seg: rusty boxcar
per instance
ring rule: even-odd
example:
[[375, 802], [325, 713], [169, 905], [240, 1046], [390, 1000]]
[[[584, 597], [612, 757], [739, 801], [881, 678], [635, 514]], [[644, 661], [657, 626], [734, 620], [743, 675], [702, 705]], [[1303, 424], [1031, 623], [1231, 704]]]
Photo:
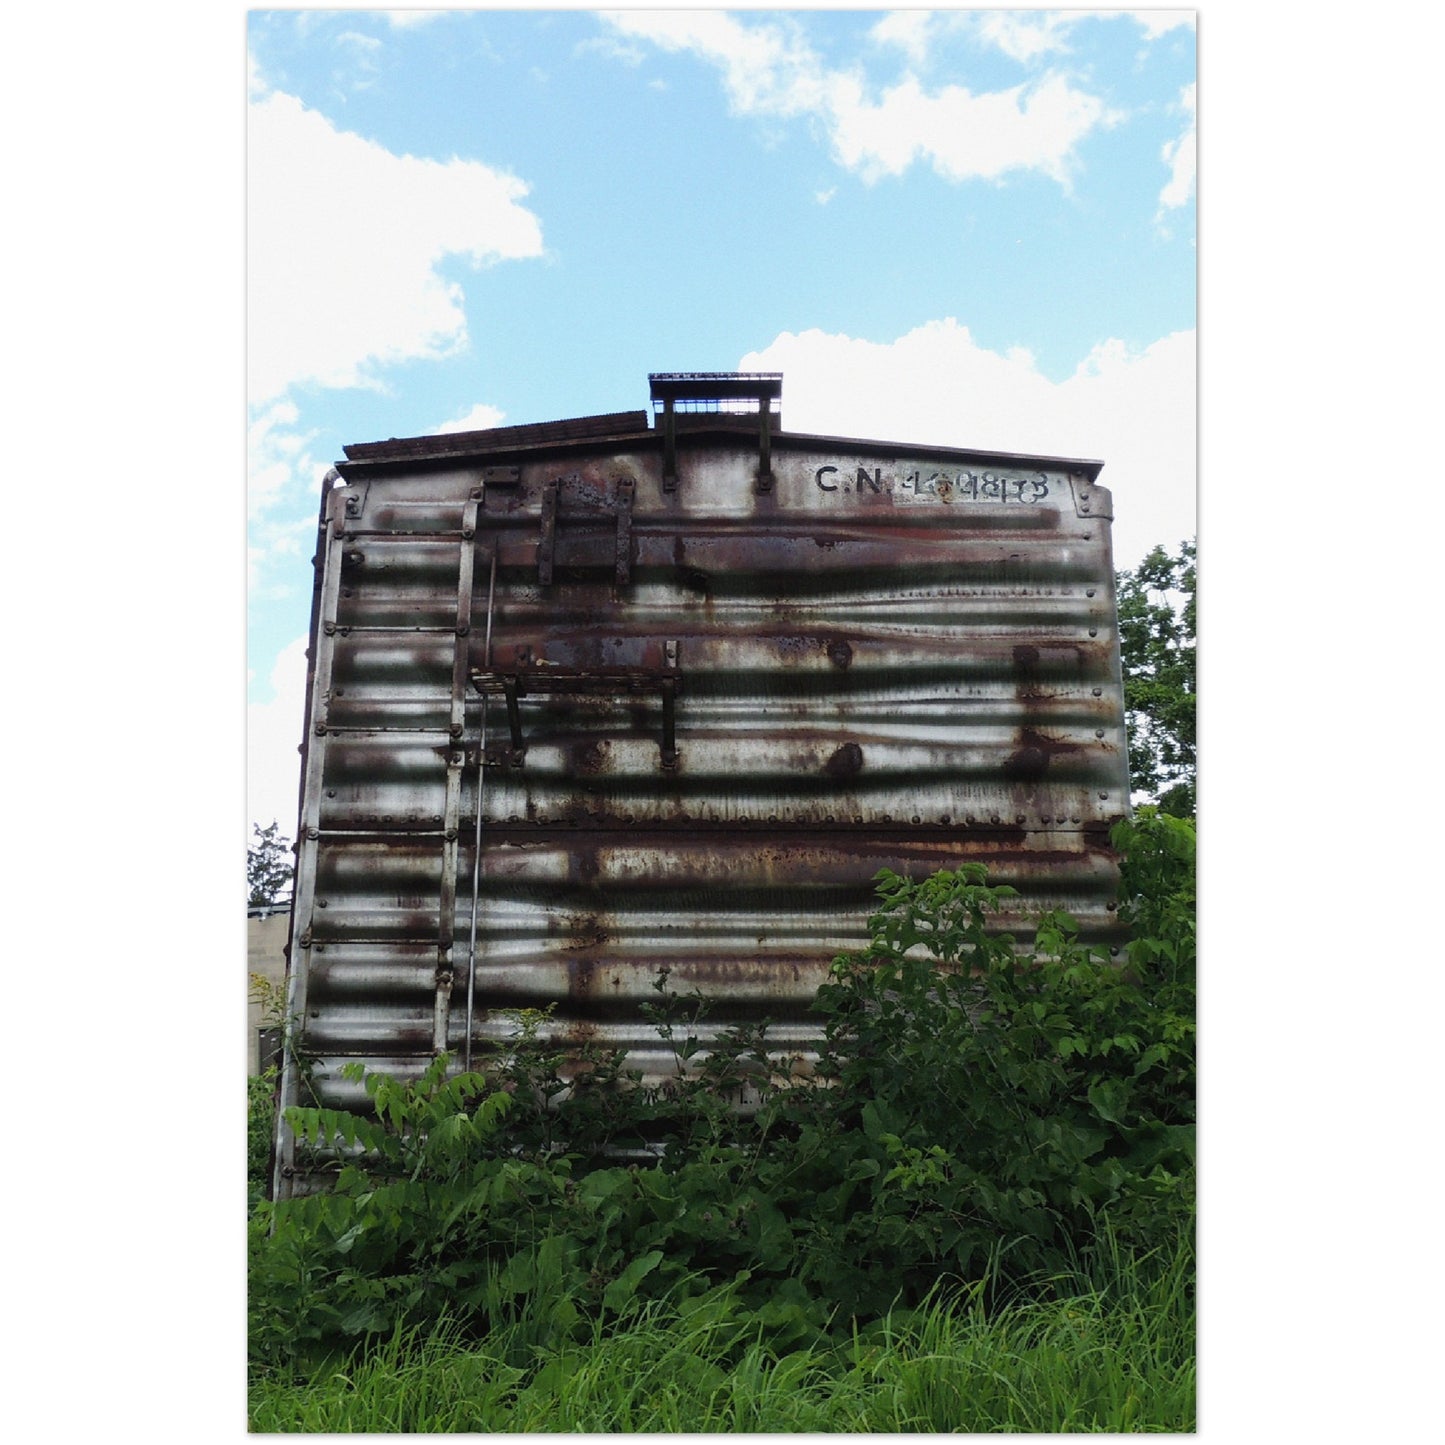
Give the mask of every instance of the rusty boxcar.
[[[339, 1073], [346, 1060], [411, 1076], [445, 1048], [463, 1062], [509, 1036], [508, 1010], [554, 1005], [550, 1028], [628, 1050], [631, 1066], [656, 1079], [672, 1062], [641, 1012], [660, 970], [717, 1001], [704, 1030], [767, 1015], [778, 1047], [806, 1055], [817, 1035], [807, 1007], [834, 954], [861, 944], [880, 867], [918, 876], [972, 858], [1018, 890], [1015, 930], [1044, 907], [1067, 906], [1090, 937], [1113, 941], [1116, 870], [1107, 830], [1129, 807], [1108, 491], [1098, 484], [1099, 462], [787, 432], [777, 374], [655, 374], [648, 410], [350, 446], [327, 482], [319, 522], [288, 989], [295, 1044], [324, 1103], [350, 1108], [364, 1096]], [[291, 1141], [278, 1135], [277, 1189], [290, 1192]], [[281, 1101], [297, 1101], [297, 1067], [287, 1058]]]

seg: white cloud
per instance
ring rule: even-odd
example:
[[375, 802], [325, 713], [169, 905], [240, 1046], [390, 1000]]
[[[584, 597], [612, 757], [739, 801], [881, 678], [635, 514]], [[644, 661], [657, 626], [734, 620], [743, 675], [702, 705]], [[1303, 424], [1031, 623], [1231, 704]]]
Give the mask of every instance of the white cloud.
[[943, 36], [964, 32], [976, 42], [993, 47], [1020, 64], [1029, 65], [1046, 56], [1070, 52], [1072, 32], [1084, 22], [1129, 19], [1142, 28], [1146, 41], [1152, 41], [1177, 28], [1193, 28], [1193, 11], [1117, 11], [1080, 9], [1059, 11], [1027, 10], [910, 10], [889, 12], [868, 33], [874, 43], [899, 47], [916, 68], [929, 64], [934, 46]]
[[502, 425], [505, 416], [504, 412], [493, 406], [483, 403], [479, 403], [463, 416], [443, 423], [435, 429], [437, 434], [463, 432], [489, 429]]
[[1056, 384], [1039, 372], [1031, 354], [1020, 347], [1002, 355], [977, 345], [966, 327], [950, 318], [928, 323], [887, 344], [814, 331], [780, 334], [767, 348], [741, 358], [739, 369], [784, 372], [784, 415], [788, 430], [1103, 460], [1102, 482], [1113, 491], [1116, 518], [1113, 530], [1116, 565], [1134, 565], [1156, 542], [1171, 545], [1195, 533], [1195, 332], [1173, 333], [1136, 352], [1114, 339], [1097, 345], [1069, 378]]
[[435, 9], [416, 9], [412, 10], [387, 10], [380, 12], [392, 27], [399, 29], [410, 28], [429, 23], [448, 15], [450, 11]]
[[272, 91], [251, 100], [248, 134], [248, 371], [252, 403], [264, 404], [298, 383], [340, 387], [377, 386], [377, 368], [391, 362], [453, 355], [468, 343], [461, 287], [438, 274], [437, 265], [446, 255], [464, 256], [476, 267], [501, 259], [540, 256], [543, 242], [537, 217], [520, 203], [528, 189], [523, 182], [478, 162], [455, 159], [444, 162], [392, 153], [358, 135], [337, 130], [326, 118], [286, 93]]
[[[1038, 169], [1065, 184], [1068, 158], [1078, 142], [1094, 128], [1117, 119], [1098, 98], [1079, 90], [1057, 73], [1003, 91], [977, 94], [952, 84], [930, 93], [911, 75], [873, 99], [859, 70], [829, 70], [809, 47], [794, 21], [748, 24], [720, 11], [617, 12], [605, 17], [615, 28], [672, 52], [691, 51], [720, 68], [731, 107], [738, 115], [780, 118], [811, 116], [824, 127], [839, 162], [868, 181], [901, 173], [916, 161], [927, 161], [947, 179], [995, 178], [1013, 169]], [[927, 31], [924, 22], [894, 20], [883, 36], [922, 49]]]
[[1099, 99], [1074, 89], [1064, 77], [1052, 73], [1035, 83], [977, 95], [955, 84], [928, 95], [911, 76], [884, 93], [875, 105], [864, 100], [856, 86], [840, 86], [833, 96], [835, 149], [845, 164], [868, 180], [903, 173], [915, 158], [927, 158], [945, 179], [996, 178], [1014, 169], [1036, 169], [1065, 184], [1069, 157], [1077, 143], [1092, 130], [1115, 119]]
[[1081, 17], [1071, 13], [1047, 13], [1012, 11], [987, 12], [978, 17], [978, 31], [981, 36], [1011, 58], [1026, 63], [1044, 54], [1068, 51], [1068, 33]]
[[903, 10], [890, 12], [882, 17], [869, 31], [870, 39], [881, 45], [894, 45], [901, 49], [915, 66], [922, 66], [926, 60], [936, 12], [924, 10]]
[[1141, 10], [1143, 11], [1112, 12], [1126, 14], [1144, 29], [1146, 39], [1153, 40], [1176, 28], [1184, 28], [1193, 29], [1195, 24], [1195, 13], [1189, 10]]
[[1181, 207], [1188, 202], [1194, 192], [1196, 175], [1196, 86], [1192, 83], [1181, 91], [1179, 106], [1188, 116], [1186, 129], [1178, 138], [1165, 144], [1162, 150], [1162, 158], [1170, 169], [1170, 178], [1160, 195], [1160, 211]]
[[318, 433], [297, 428], [300, 414], [295, 402], [284, 398], [252, 410], [247, 437], [248, 466], [247, 505], [249, 528], [247, 586], [253, 599], [295, 596], [304, 574], [297, 564], [314, 545], [319, 482], [330, 464], [315, 456], [310, 448]]
[[270, 702], [249, 704], [247, 711], [247, 804], [249, 821], [263, 825], [278, 821], [284, 834], [294, 839], [297, 816], [297, 792], [300, 774], [299, 746], [303, 731], [307, 638], [301, 637], [281, 649], [269, 678], [275, 695]]

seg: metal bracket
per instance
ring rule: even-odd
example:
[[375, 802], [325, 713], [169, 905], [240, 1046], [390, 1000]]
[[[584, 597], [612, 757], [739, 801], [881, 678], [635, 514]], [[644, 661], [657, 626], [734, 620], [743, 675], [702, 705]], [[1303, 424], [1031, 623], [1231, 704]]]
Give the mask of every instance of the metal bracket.
[[663, 448], [662, 489], [666, 493], [675, 491], [677, 485], [676, 406], [677, 402], [696, 403], [716, 409], [730, 401], [747, 401], [756, 404], [759, 423], [759, 463], [756, 482], [757, 492], [771, 492], [774, 484], [771, 456], [772, 401], [781, 399], [782, 373], [653, 373], [649, 378], [654, 411], [661, 405], [661, 428]]
[[544, 485], [541, 502], [541, 526], [538, 556], [538, 581], [541, 586], [551, 585], [553, 578], [557, 503], [560, 483], [554, 479]]
[[1082, 519], [1097, 518], [1112, 520], [1114, 514], [1113, 510], [1112, 493], [1108, 488], [1077, 473], [1070, 473], [1069, 484], [1072, 492], [1076, 515]]
[[359, 519], [363, 516], [369, 492], [370, 480], [348, 484], [345, 493], [344, 515], [347, 520]]
[[616, 524], [615, 582], [618, 587], [626, 586], [630, 579], [632, 516], [635, 493], [635, 479], [627, 477], [619, 480], [616, 507]]
[[677, 487], [677, 468], [675, 402], [673, 397], [669, 395], [664, 399], [663, 424], [663, 466], [662, 489], [665, 493], [675, 492]]
[[[660, 765], [668, 770], [677, 767], [679, 757], [676, 736], [676, 700], [682, 680], [676, 640], [663, 643], [663, 667], [604, 667], [580, 668], [555, 666], [533, 658], [529, 648], [520, 648], [512, 666], [472, 669], [470, 679], [479, 692], [490, 695], [501, 694], [505, 700], [510, 741], [507, 764], [519, 767], [525, 762], [527, 747], [523, 732], [520, 702], [526, 696], [566, 697], [577, 696], [628, 698], [647, 693], [658, 693], [662, 702]], [[491, 766], [502, 760], [489, 750], [485, 761]]]
[[[617, 496], [613, 504], [616, 523], [616, 538], [614, 556], [614, 579], [618, 587], [626, 586], [630, 581], [633, 509], [635, 499], [636, 483], [633, 477], [623, 477], [617, 480]], [[540, 528], [538, 551], [538, 581], [540, 586], [551, 586], [554, 579], [561, 479], [555, 479], [544, 484], [541, 499]]]

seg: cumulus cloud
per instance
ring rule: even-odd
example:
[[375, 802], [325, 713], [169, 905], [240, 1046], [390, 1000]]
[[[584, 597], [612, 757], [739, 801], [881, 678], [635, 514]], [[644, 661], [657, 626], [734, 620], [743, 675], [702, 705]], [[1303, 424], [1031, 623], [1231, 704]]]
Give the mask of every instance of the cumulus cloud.
[[1194, 12], [1189, 10], [1143, 10], [1113, 13], [1126, 14], [1143, 28], [1146, 39], [1153, 40], [1174, 29], [1181, 28], [1193, 29], [1195, 22]]
[[1084, 16], [1068, 13], [997, 11], [978, 16], [978, 28], [980, 36], [1014, 60], [1027, 63], [1044, 54], [1068, 51], [1068, 33]]
[[[671, 52], [691, 51], [720, 69], [729, 103], [737, 115], [777, 118], [810, 117], [822, 126], [840, 163], [870, 182], [903, 172], [916, 161], [928, 163], [949, 180], [998, 177], [1014, 169], [1036, 169], [1066, 183], [1068, 160], [1078, 143], [1092, 130], [1117, 118], [1098, 98], [1080, 90], [1061, 74], [1051, 73], [1006, 90], [976, 94], [957, 84], [927, 91], [913, 75], [873, 97], [860, 70], [830, 70], [806, 42], [795, 21], [745, 24], [729, 13], [693, 11], [620, 12], [605, 17], [617, 30]], [[873, 32], [922, 53], [927, 34], [926, 22], [887, 18]]]
[[1114, 118], [1100, 100], [1074, 88], [1064, 77], [1052, 73], [1038, 82], [976, 95], [963, 86], [949, 85], [929, 95], [912, 76], [883, 93], [875, 104], [865, 100], [857, 84], [841, 84], [832, 99], [835, 150], [843, 163], [869, 180], [902, 173], [916, 158], [928, 160], [948, 180], [995, 179], [1012, 170], [1036, 169], [1063, 183], [1067, 183], [1067, 163], [1076, 145], [1090, 131]]
[[380, 12], [392, 27], [399, 29], [416, 27], [439, 19], [451, 13], [445, 10], [429, 9], [397, 10], [393, 9]]
[[295, 402], [286, 396], [252, 409], [247, 435], [248, 590], [253, 600], [288, 598], [310, 582], [298, 565], [314, 547], [316, 510], [320, 481], [330, 464], [313, 451], [318, 432], [300, 426], [300, 412]]
[[269, 678], [274, 694], [272, 700], [247, 706], [247, 800], [249, 820], [264, 826], [275, 820], [280, 823], [282, 832], [293, 839], [297, 818], [297, 795], [300, 773], [299, 745], [302, 739], [306, 674], [306, 638], [302, 636], [281, 649]]
[[1030, 353], [1020, 348], [1001, 354], [978, 345], [965, 326], [950, 318], [925, 324], [889, 343], [820, 332], [782, 333], [767, 348], [741, 358], [740, 369], [785, 373], [784, 413], [788, 430], [1103, 460], [1101, 480], [1114, 494], [1116, 518], [1113, 530], [1116, 565], [1133, 565], [1156, 543], [1172, 544], [1195, 533], [1195, 332], [1173, 333], [1138, 351], [1115, 339], [1098, 344], [1067, 379], [1056, 384], [1041, 373]]
[[900, 48], [915, 66], [922, 66], [926, 60], [937, 16], [936, 12], [924, 10], [890, 11], [871, 27], [869, 34], [871, 40], [880, 45], [892, 45]]
[[436, 434], [449, 433], [456, 433], [489, 429], [502, 425], [505, 415], [503, 411], [493, 406], [480, 402], [464, 415], [443, 423], [435, 429]]
[[1057, 11], [992, 10], [910, 10], [889, 12], [869, 30], [873, 43], [898, 47], [916, 68], [928, 64], [939, 41], [950, 34], [966, 33], [977, 43], [991, 47], [1025, 66], [1047, 56], [1069, 53], [1074, 30], [1087, 22], [1128, 19], [1143, 29], [1145, 41], [1152, 41], [1177, 28], [1193, 28], [1193, 11], [1106, 11], [1081, 9]]
[[1160, 212], [1184, 206], [1194, 193], [1196, 173], [1196, 86], [1192, 83], [1181, 91], [1179, 107], [1187, 116], [1187, 127], [1178, 138], [1165, 144], [1162, 150], [1162, 157], [1170, 172], [1170, 178], [1160, 195]]
[[437, 265], [447, 256], [462, 256], [475, 265], [542, 254], [538, 218], [521, 203], [529, 190], [522, 181], [473, 160], [442, 161], [395, 154], [358, 135], [340, 130], [292, 95], [264, 89], [253, 73], [248, 136], [248, 369], [251, 401], [263, 405], [298, 384], [344, 387], [377, 386], [377, 368], [389, 363], [455, 354], [468, 343], [461, 287], [440, 275]]

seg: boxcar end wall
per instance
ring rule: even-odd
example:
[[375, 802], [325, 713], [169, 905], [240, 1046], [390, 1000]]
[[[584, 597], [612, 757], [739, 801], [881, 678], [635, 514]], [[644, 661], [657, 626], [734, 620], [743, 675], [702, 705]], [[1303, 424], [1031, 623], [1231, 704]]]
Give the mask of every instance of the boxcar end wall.
[[[716, 1000], [702, 1037], [765, 1016], [779, 1050], [807, 1060], [818, 1038], [807, 1008], [834, 955], [862, 944], [880, 867], [915, 876], [975, 859], [1020, 893], [1003, 925], [1025, 934], [1030, 915], [1065, 906], [1091, 938], [1117, 943], [1109, 828], [1129, 807], [1108, 494], [1094, 462], [790, 433], [781, 427], [780, 378], [719, 378], [758, 401], [752, 412], [687, 411], [689, 379], [654, 378], [655, 418], [644, 411], [348, 447], [321, 501], [287, 1006], [318, 1097], [330, 1107], [358, 1107], [364, 1093], [339, 1075], [346, 1061], [415, 1076], [441, 1048], [475, 1060], [513, 1035], [512, 1010], [550, 1007], [556, 1035], [625, 1048], [645, 1077], [660, 1078], [675, 1065], [641, 1013], [663, 968], [672, 988]], [[292, 1189], [291, 1142], [278, 1132], [277, 1192]], [[297, 1102], [298, 1072], [288, 1062], [282, 1102]]]

